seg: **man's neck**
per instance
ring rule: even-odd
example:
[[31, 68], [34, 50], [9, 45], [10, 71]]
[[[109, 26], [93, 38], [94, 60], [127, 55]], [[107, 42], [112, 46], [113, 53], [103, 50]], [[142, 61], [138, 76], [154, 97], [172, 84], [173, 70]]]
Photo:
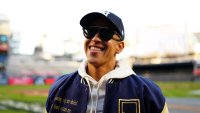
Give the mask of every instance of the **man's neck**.
[[98, 66], [88, 63], [86, 70], [89, 75], [97, 81], [99, 81], [101, 78], [103, 76], [115, 68], [116, 64], [116, 60], [115, 62], [108, 63], [100, 66]]

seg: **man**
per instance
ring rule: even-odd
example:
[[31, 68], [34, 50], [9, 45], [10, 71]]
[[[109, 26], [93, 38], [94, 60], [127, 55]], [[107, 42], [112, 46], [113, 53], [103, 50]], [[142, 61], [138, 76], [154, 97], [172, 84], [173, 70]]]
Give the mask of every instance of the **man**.
[[165, 101], [165, 99], [159, 87], [148, 79], [136, 75], [133, 71], [129, 66], [129, 65], [120, 60], [116, 60], [116, 55], [123, 51], [124, 45], [124, 27], [121, 19], [116, 15], [110, 12], [98, 13], [100, 12], [93, 12], [84, 16], [80, 21], [80, 25], [82, 26], [84, 37], [86, 38], [84, 44], [84, 48], [87, 60], [84, 60], [77, 71], [73, 73], [66, 75], [60, 77], [52, 86], [49, 92], [49, 95], [46, 104], [46, 108], [48, 113], [104, 113], [169, 113]]

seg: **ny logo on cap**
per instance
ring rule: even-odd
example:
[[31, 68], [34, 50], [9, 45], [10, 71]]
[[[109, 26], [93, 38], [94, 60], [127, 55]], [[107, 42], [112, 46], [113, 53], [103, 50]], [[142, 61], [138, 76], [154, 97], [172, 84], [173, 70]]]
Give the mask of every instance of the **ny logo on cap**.
[[104, 14], [106, 16], [107, 16], [111, 13], [107, 11], [106, 11], [101, 14]]

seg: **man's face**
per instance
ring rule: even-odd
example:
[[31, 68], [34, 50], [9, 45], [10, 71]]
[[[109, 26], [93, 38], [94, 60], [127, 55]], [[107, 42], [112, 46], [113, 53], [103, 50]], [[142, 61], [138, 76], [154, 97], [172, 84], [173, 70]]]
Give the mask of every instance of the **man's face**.
[[[84, 48], [87, 59], [89, 63], [94, 65], [99, 66], [106, 64], [113, 61], [114, 60], [116, 60], [116, 54], [122, 51], [124, 45], [123, 41], [115, 41], [120, 39], [118, 35], [114, 34], [112, 38], [114, 38], [107, 41], [103, 41], [100, 37], [98, 31], [94, 36], [93, 38], [89, 39], [85, 39], [84, 46]], [[91, 26], [95, 26], [104, 27], [112, 29], [108, 23], [102, 20], [97, 20], [91, 24]], [[112, 40], [115, 39], [117, 40]]]

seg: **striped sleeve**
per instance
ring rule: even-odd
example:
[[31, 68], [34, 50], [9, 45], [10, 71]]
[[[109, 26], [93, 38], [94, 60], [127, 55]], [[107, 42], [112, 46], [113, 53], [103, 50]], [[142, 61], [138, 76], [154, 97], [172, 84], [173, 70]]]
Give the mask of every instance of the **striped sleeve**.
[[166, 102], [165, 105], [161, 113], [169, 113], [168, 108]]

